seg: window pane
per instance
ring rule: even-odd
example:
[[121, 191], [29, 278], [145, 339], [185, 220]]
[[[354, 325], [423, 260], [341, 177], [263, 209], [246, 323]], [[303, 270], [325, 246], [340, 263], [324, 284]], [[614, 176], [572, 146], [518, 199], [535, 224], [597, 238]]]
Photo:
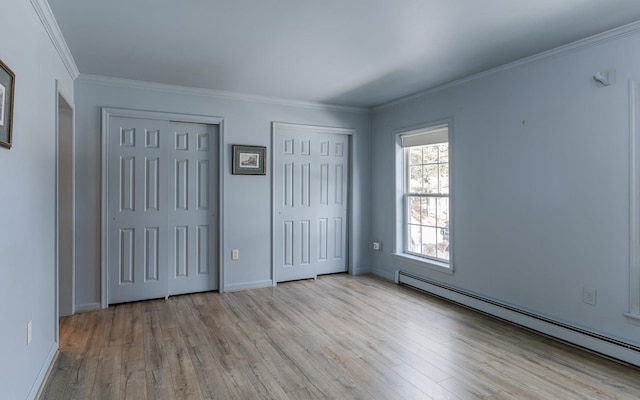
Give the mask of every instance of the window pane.
[[439, 162], [442, 163], [448, 163], [449, 159], [448, 150], [448, 143], [438, 144], [439, 154]]
[[447, 240], [443, 240], [438, 242], [437, 249], [437, 258], [446, 260], [450, 260], [449, 245], [449, 241]]
[[409, 223], [414, 224], [420, 224], [421, 220], [421, 201], [420, 197], [409, 196], [408, 200], [409, 204]]
[[418, 165], [422, 164], [422, 148], [421, 146], [417, 146], [415, 147], [410, 147], [409, 150], [409, 159], [410, 165]]
[[428, 227], [422, 227], [422, 254], [433, 257], [437, 257], [437, 250], [436, 246], [437, 232], [436, 228]]
[[424, 193], [438, 193], [438, 164], [432, 165], [424, 165]]
[[422, 225], [436, 226], [436, 222], [437, 202], [435, 198], [430, 197], [422, 198]]
[[449, 251], [450, 231], [449, 222], [450, 212], [448, 195], [450, 191], [449, 176], [449, 148], [448, 143], [441, 143], [422, 145], [416, 142], [417, 145], [406, 147], [404, 152], [406, 165], [405, 176], [405, 230], [406, 234], [405, 243], [405, 251], [413, 254], [436, 259], [446, 262], [450, 260]]
[[421, 227], [418, 225], [409, 225], [409, 236], [407, 246], [408, 244], [408, 251], [416, 253], [421, 253]]
[[424, 145], [426, 146], [422, 146], [423, 152], [423, 163], [428, 164], [433, 163], [437, 163], [438, 161], [438, 149], [439, 145]]
[[410, 172], [409, 191], [412, 193], [419, 193], [423, 192], [423, 166], [410, 166]]
[[448, 227], [449, 219], [449, 198], [437, 198], [437, 227]]
[[449, 168], [448, 164], [440, 164], [439, 167], [439, 193], [444, 194], [450, 193], [449, 192]]

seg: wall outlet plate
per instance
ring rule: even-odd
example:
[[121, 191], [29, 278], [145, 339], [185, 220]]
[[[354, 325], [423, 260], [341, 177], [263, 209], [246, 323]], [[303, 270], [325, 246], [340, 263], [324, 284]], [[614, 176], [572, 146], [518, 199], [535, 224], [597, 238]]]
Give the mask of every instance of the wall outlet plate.
[[373, 242], [372, 249], [376, 251], [381, 251], [382, 249], [382, 243], [380, 242]]
[[231, 259], [234, 260], [238, 260], [239, 258], [239, 250], [237, 249], [233, 249], [231, 252]]

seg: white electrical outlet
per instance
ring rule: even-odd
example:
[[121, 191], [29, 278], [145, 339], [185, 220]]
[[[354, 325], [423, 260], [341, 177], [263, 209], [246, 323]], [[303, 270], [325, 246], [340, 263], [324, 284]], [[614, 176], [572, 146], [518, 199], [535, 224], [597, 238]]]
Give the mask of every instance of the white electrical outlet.
[[380, 242], [373, 242], [372, 249], [376, 251], [381, 251], [382, 249], [382, 243]]
[[29, 345], [32, 341], [32, 321], [30, 320], [27, 325], [27, 345]]
[[231, 256], [232, 260], [238, 260], [239, 258], [239, 249], [233, 249], [231, 252]]
[[596, 305], [596, 301], [597, 291], [594, 289], [583, 288], [583, 302], [587, 304], [593, 305], [595, 306]]

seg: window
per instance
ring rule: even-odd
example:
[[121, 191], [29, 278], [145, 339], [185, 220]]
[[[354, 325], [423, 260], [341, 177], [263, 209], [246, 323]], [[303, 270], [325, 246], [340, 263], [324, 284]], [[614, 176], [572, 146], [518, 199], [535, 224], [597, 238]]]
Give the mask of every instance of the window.
[[435, 260], [447, 264], [450, 260], [450, 240], [451, 236], [449, 194], [450, 179], [449, 168], [448, 124], [412, 132], [401, 135], [401, 143], [404, 153], [404, 193], [403, 197], [404, 209], [404, 252], [412, 255]]

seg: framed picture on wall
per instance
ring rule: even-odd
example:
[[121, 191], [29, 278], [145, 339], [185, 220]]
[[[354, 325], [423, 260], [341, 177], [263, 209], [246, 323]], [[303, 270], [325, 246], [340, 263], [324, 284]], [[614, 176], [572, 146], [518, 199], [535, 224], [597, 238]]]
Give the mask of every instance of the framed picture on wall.
[[266, 147], [260, 146], [232, 145], [232, 174], [239, 175], [266, 175]]
[[15, 76], [9, 67], [0, 60], [0, 145], [10, 149], [12, 141], [13, 96], [14, 92], [14, 84]]

